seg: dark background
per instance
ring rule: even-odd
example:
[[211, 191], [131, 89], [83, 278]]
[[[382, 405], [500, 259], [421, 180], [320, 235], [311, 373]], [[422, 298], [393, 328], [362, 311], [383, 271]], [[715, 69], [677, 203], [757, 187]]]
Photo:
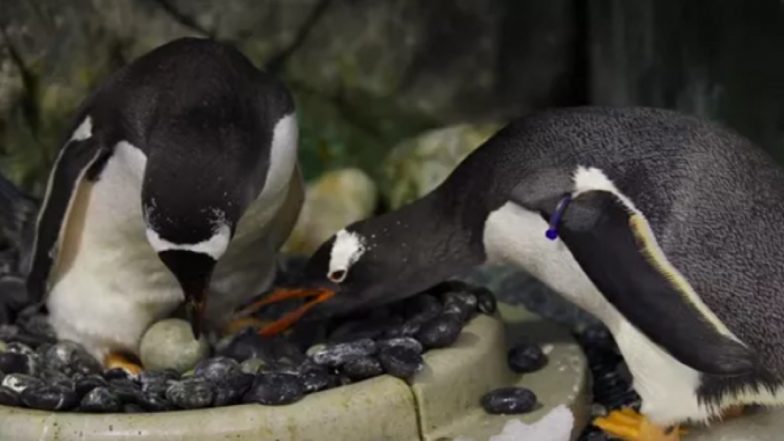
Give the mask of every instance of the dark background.
[[620, 105], [640, 104], [679, 109], [726, 123], [784, 160], [784, 4], [777, 0], [590, 0], [266, 0], [75, 0], [53, 1], [0, 0], [0, 169], [29, 192], [40, 194], [59, 139], [76, 106], [107, 74], [154, 47], [181, 35], [206, 36], [233, 43], [258, 64], [278, 73], [294, 91], [300, 111], [303, 165], [309, 179], [328, 169], [356, 165], [374, 175], [382, 158], [394, 144], [428, 129], [464, 122], [499, 122], [539, 108], [590, 103]]

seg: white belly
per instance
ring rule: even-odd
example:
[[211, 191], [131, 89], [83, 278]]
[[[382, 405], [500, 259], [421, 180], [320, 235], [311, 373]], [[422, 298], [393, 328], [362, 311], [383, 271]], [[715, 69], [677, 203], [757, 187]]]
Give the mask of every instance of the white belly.
[[695, 391], [699, 384], [699, 373], [676, 360], [647, 338], [622, 316], [612, 304], [605, 299], [582, 270], [562, 241], [550, 241], [544, 236], [548, 225], [538, 214], [524, 209], [510, 201], [488, 217], [484, 233], [485, 248], [489, 259], [511, 263], [519, 266], [569, 300], [596, 316], [609, 328], [626, 360], [634, 379], [634, 386], [642, 399], [642, 412], [654, 422], [664, 425], [689, 420], [704, 421], [709, 415], [707, 409], [698, 403]]
[[[100, 360], [110, 350], [123, 350], [136, 353], [141, 336], [149, 325], [171, 313], [183, 301], [183, 294], [175, 278], [162, 263], [146, 239], [140, 199], [144, 160], [141, 152], [128, 144], [120, 143], [106, 166], [98, 183], [82, 185], [72, 205], [57, 264], [50, 280], [50, 291], [47, 301], [51, 322], [59, 337], [81, 343]], [[209, 294], [207, 316], [213, 321], [268, 286], [274, 275], [275, 254], [283, 239], [270, 239], [280, 227], [270, 226], [269, 213], [284, 205], [287, 193], [263, 194], [248, 209], [238, 226], [235, 236], [215, 270]]]

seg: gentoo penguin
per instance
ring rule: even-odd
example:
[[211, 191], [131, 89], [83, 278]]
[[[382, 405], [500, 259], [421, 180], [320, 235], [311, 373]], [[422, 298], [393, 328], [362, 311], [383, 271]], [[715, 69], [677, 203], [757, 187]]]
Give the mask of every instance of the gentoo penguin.
[[195, 334], [222, 326], [235, 308], [269, 286], [276, 270], [276, 253], [291, 231], [304, 196], [297, 160], [297, 123], [292, 98], [283, 83], [261, 71], [236, 49], [207, 39], [182, 38], [160, 46], [113, 74], [82, 103], [52, 168], [38, 221], [28, 288], [34, 299], [44, 299], [53, 326], [59, 338], [76, 341], [106, 363], [127, 366], [128, 356], [136, 354], [141, 335], [151, 323], [173, 312], [184, 300]]
[[313, 308], [312, 317], [370, 307], [414, 294], [486, 261], [514, 263], [603, 321], [615, 337], [634, 378], [634, 385], [642, 399], [641, 416], [628, 409], [595, 422], [611, 434], [631, 440], [673, 440], [680, 435], [674, 426], [688, 421], [703, 422], [721, 415], [729, 406], [748, 404], [784, 404], [784, 252], [784, 172], [766, 153], [730, 130], [693, 117], [658, 109], [585, 107], [546, 111], [514, 121], [469, 155], [438, 189], [399, 210], [349, 225], [324, 243], [307, 264], [306, 280], [337, 295]]

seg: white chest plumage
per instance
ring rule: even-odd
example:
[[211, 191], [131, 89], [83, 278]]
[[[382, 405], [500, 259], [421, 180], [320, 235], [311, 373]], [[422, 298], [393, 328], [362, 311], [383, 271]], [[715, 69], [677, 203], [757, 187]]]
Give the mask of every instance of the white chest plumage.
[[488, 258], [494, 261], [510, 263], [522, 268], [570, 301], [596, 316], [610, 329], [620, 348], [634, 377], [634, 386], [643, 399], [643, 412], [654, 421], [665, 424], [680, 420], [684, 414], [696, 420], [704, 420], [708, 415], [707, 410], [700, 406], [694, 391], [699, 384], [699, 373], [676, 360], [652, 342], [623, 317], [612, 304], [603, 297], [580, 267], [563, 242], [559, 240], [551, 241], [544, 236], [548, 225], [537, 213], [527, 210], [511, 201], [489, 215], [484, 232], [484, 242]]
[[[55, 269], [50, 280], [50, 290], [47, 301], [51, 322], [60, 337], [80, 342], [99, 359], [111, 350], [137, 351], [140, 337], [150, 324], [172, 312], [183, 301], [183, 294], [175, 278], [162, 263], [147, 240], [140, 196], [146, 158], [141, 150], [126, 142], [119, 142], [96, 183], [83, 183], [73, 197]], [[275, 130], [270, 157], [270, 167], [263, 191], [247, 209], [238, 225], [234, 236], [215, 269], [208, 299], [207, 320], [219, 321], [239, 303], [256, 294], [270, 283], [275, 269], [275, 254], [288, 234], [298, 212], [299, 174], [296, 167], [297, 129], [294, 114], [281, 119]]]

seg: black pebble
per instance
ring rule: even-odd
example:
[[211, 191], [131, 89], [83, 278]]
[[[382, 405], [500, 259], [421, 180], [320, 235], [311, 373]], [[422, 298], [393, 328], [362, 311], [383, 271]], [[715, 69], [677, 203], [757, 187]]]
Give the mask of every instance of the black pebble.
[[271, 349], [267, 340], [262, 337], [253, 329], [245, 329], [239, 333], [231, 340], [227, 346], [219, 351], [219, 355], [231, 358], [241, 362], [251, 358], [269, 359], [271, 356]]
[[414, 350], [399, 346], [386, 348], [379, 353], [379, 360], [385, 372], [396, 377], [405, 379], [409, 378], [423, 367], [423, 360], [421, 355]]
[[108, 383], [110, 383], [109, 387], [120, 399], [124, 403], [131, 403], [140, 405], [144, 401], [145, 395], [138, 386], [132, 382], [125, 380], [113, 380]]
[[424, 324], [416, 335], [416, 339], [422, 343], [425, 348], [442, 348], [450, 345], [456, 341], [462, 330], [462, 323], [450, 315], [442, 315], [432, 319]]
[[371, 318], [355, 321], [348, 321], [337, 327], [330, 335], [328, 340], [333, 343], [344, 343], [363, 339], [367, 338], [374, 339], [380, 336], [389, 329], [402, 324], [402, 320], [398, 317], [383, 317], [381, 318]]
[[244, 402], [249, 403], [253, 402], [268, 405], [279, 405], [292, 403], [301, 399], [304, 395], [305, 391], [298, 377], [290, 374], [270, 373], [257, 375], [250, 389], [243, 398]]
[[378, 376], [384, 373], [384, 370], [380, 362], [377, 358], [370, 356], [366, 356], [350, 360], [342, 365], [341, 372], [352, 380], [354, 381], [358, 381], [373, 377]]
[[97, 387], [108, 387], [108, 382], [104, 378], [96, 374], [92, 374], [87, 376], [82, 377], [76, 380], [75, 384], [75, 388], [77, 395], [82, 397], [93, 389]]
[[8, 342], [16, 340], [16, 336], [19, 334], [20, 330], [18, 326], [9, 324], [0, 324], [0, 340]]
[[58, 385], [43, 385], [45, 386], [30, 387], [25, 389], [21, 394], [21, 401], [28, 407], [43, 410], [67, 410], [71, 409], [77, 405], [78, 401], [75, 391]]
[[231, 373], [239, 370], [239, 363], [234, 359], [226, 357], [215, 357], [202, 360], [198, 362], [194, 370], [194, 375], [214, 383], [219, 381]]
[[167, 390], [166, 396], [169, 401], [174, 405], [180, 408], [187, 409], [203, 408], [211, 405], [214, 398], [214, 387], [204, 379], [197, 378], [193, 378], [173, 383]]
[[4, 377], [1, 385], [7, 387], [18, 393], [20, 393], [27, 388], [44, 386], [45, 385], [44, 381], [38, 378], [23, 374], [9, 374]]
[[226, 374], [226, 376], [215, 383], [215, 395], [213, 405], [217, 407], [238, 403], [250, 387], [254, 380], [254, 375], [241, 372], [237, 369]]
[[546, 365], [548, 360], [546, 356], [538, 345], [525, 343], [516, 346], [509, 350], [507, 357], [508, 365], [514, 372], [521, 373], [528, 373], [538, 371]]
[[494, 414], [517, 414], [530, 412], [537, 405], [537, 398], [533, 392], [528, 389], [519, 387], [508, 387], [494, 390], [484, 395], [481, 399], [481, 405], [487, 413]]
[[1, 371], [7, 374], [19, 373], [29, 375], [34, 375], [36, 370], [36, 364], [31, 355], [15, 352], [0, 352], [0, 371]]
[[441, 312], [443, 304], [433, 295], [429, 294], [422, 294], [410, 298], [403, 301], [403, 311], [406, 318], [409, 319], [416, 316], [427, 316], [431, 318], [436, 316]]
[[47, 316], [39, 314], [30, 317], [22, 323], [22, 328], [32, 335], [41, 338], [46, 341], [52, 342], [56, 342], [56, 334], [49, 322]]
[[19, 395], [18, 393], [6, 387], [0, 386], [0, 405], [13, 406], [18, 406], [20, 402]]
[[125, 413], [141, 413], [145, 412], [145, 409], [140, 406], [136, 404], [130, 403], [128, 403], [123, 405], [123, 407], [122, 411]]
[[162, 397], [165, 396], [166, 391], [172, 382], [177, 380], [180, 377], [178, 372], [170, 369], [166, 370], [161, 370], [143, 371], [138, 378], [141, 385], [142, 391], [149, 395], [154, 395]]
[[444, 304], [443, 313], [447, 315], [454, 315], [462, 321], [464, 322], [473, 316], [477, 308], [477, 299], [472, 293], [465, 291], [459, 291], [455, 292], [449, 292], [444, 295]]
[[489, 289], [485, 288], [478, 288], [474, 290], [474, 294], [477, 300], [477, 308], [479, 312], [486, 314], [493, 314], [497, 310], [497, 306], [496, 299], [494, 295]]
[[376, 344], [373, 340], [367, 339], [362, 339], [353, 342], [333, 344], [329, 345], [323, 349], [315, 352], [311, 357], [316, 364], [323, 365], [335, 368], [352, 359], [373, 354], [378, 350]]
[[98, 412], [102, 413], [119, 412], [122, 410], [122, 402], [116, 393], [105, 387], [96, 387], [86, 394], [82, 399], [80, 405], [80, 410], [87, 412]]
[[73, 380], [69, 377], [61, 372], [50, 369], [46, 369], [40, 373], [39, 378], [43, 379], [47, 384], [61, 386], [70, 389], [75, 390], [75, 384]]
[[305, 392], [306, 393], [311, 393], [335, 387], [339, 384], [337, 378], [329, 373], [327, 370], [319, 367], [319, 368], [308, 369], [300, 374], [300, 379]]
[[102, 366], [81, 346], [76, 343], [68, 341], [60, 341], [49, 348], [45, 353], [43, 362], [48, 368], [60, 371], [70, 376], [79, 373], [83, 375], [87, 375], [101, 372]]
[[151, 394], [143, 394], [138, 401], [138, 405], [139, 405], [145, 410], [153, 412], [159, 412], [173, 410], [176, 408], [163, 396]]
[[611, 438], [603, 432], [599, 430], [594, 430], [589, 428], [579, 439], [578, 441], [611, 441]]
[[423, 345], [417, 340], [411, 337], [397, 337], [388, 339], [377, 341], [377, 345], [380, 350], [390, 347], [397, 347], [395, 346], [404, 347], [415, 351], [418, 353], [422, 353], [424, 350]]
[[18, 341], [14, 341], [7, 344], [6, 351], [9, 352], [29, 355], [32, 356], [36, 354], [36, 351], [34, 350], [28, 345]]
[[125, 369], [118, 367], [109, 369], [103, 372], [103, 377], [107, 380], [111, 381], [112, 380], [120, 379], [125, 380], [132, 380], [131, 376]]

